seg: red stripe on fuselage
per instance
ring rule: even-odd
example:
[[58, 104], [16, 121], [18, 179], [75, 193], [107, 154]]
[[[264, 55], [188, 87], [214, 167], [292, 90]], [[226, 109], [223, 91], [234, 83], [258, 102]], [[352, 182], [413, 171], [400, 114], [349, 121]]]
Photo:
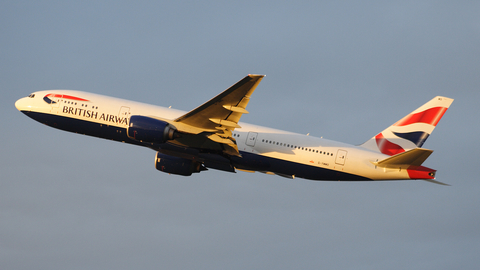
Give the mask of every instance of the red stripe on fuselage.
[[416, 123], [426, 123], [431, 125], [436, 126], [444, 114], [447, 110], [447, 108], [443, 107], [434, 107], [418, 113], [408, 115], [393, 125], [396, 126], [404, 126]]
[[51, 97], [67, 99], [81, 101], [90, 101], [85, 99], [84, 99], [73, 96], [68, 95], [56, 94], [49, 94], [45, 96], [50, 97]]

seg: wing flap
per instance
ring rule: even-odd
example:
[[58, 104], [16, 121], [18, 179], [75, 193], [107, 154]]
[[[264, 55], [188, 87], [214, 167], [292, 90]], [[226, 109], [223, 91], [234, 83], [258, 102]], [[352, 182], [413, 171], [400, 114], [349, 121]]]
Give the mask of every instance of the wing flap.
[[228, 110], [234, 112], [245, 114], [246, 114], [250, 113], [244, 108], [236, 106], [228, 105], [224, 105], [223, 107]]
[[[232, 121], [219, 119], [210, 118], [209, 120], [214, 123], [217, 124], [219, 125], [217, 126], [224, 126], [228, 128], [242, 128], [237, 123]], [[218, 129], [221, 129], [217, 127], [215, 127]]]
[[206, 137], [210, 139], [210, 140], [223, 144], [235, 144], [232, 140], [228, 138], [224, 138], [216, 134], [212, 134]]

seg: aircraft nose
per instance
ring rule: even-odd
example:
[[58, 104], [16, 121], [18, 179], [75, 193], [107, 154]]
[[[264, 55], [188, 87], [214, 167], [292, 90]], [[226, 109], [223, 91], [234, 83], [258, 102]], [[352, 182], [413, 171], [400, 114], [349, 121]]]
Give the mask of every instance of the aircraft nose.
[[31, 106], [26, 97], [20, 99], [15, 102], [15, 107], [20, 111], [29, 111], [31, 110]]

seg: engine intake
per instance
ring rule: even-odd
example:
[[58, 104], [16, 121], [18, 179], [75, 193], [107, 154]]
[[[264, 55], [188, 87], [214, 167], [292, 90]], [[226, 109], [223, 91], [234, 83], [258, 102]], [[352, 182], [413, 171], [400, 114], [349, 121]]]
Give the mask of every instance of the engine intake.
[[157, 152], [155, 162], [155, 166], [157, 170], [167, 173], [181, 175], [185, 176], [189, 176], [193, 173], [197, 173], [204, 170], [208, 170], [202, 165], [202, 163], [183, 158], [166, 155], [159, 152]]
[[179, 136], [175, 127], [164, 121], [144, 116], [134, 115], [130, 117], [129, 126], [127, 132], [128, 137], [135, 140], [143, 142], [156, 143], [164, 143], [168, 140], [172, 140], [179, 137]]

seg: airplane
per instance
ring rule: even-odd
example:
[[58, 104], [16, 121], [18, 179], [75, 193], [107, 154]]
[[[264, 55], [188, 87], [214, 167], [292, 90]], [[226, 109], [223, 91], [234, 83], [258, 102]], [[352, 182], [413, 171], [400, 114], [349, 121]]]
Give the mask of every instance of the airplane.
[[439, 184], [445, 184], [435, 180], [436, 170], [421, 166], [434, 150], [421, 148], [454, 99], [440, 96], [435, 97], [414, 111], [360, 145], [352, 145], [307, 135], [284, 131], [240, 122], [241, 115], [249, 113], [246, 109], [252, 94], [264, 76], [250, 74], [207, 102], [188, 112], [90, 93], [71, 90], [52, 90], [38, 91], [16, 101], [15, 107], [27, 116], [39, 122], [61, 130], [147, 147], [156, 151], [155, 168], [160, 171], [171, 174], [187, 176], [210, 169], [214, 169], [233, 173], [237, 171], [258, 172], [290, 178], [300, 178], [312, 180], [353, 181], [382, 180], [399, 180], [420, 179]]

